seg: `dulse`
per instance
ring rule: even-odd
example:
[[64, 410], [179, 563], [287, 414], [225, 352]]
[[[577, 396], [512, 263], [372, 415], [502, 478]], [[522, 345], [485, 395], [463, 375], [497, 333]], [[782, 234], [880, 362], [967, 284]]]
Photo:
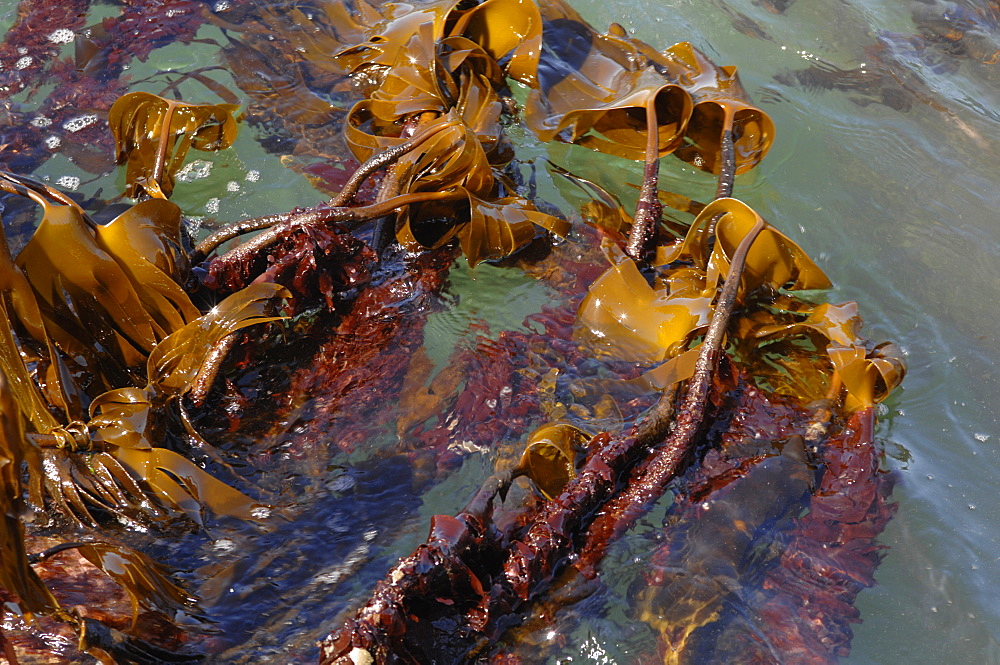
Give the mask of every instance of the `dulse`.
[[[733, 195], [735, 180], [765, 157], [775, 132], [770, 118], [749, 99], [733, 67], [718, 67], [688, 42], [659, 51], [615, 25], [599, 34], [562, 0], [438, 0], [409, 4], [338, 0], [284, 5], [184, 0], [125, 3], [118, 14], [87, 26], [90, 3], [23, 0], [0, 49], [0, 184], [4, 234], [0, 255], [0, 410], [2, 657], [9, 662], [185, 662], [277, 659], [328, 663], [543, 662], [550, 656], [540, 635], [573, 623], [573, 599], [593, 593], [619, 537], [658, 503], [668, 503], [661, 531], [643, 553], [648, 568], [629, 595], [665, 662], [825, 663], [849, 652], [856, 594], [871, 583], [881, 555], [876, 539], [893, 512], [874, 434], [876, 406], [904, 377], [899, 349], [864, 338], [855, 304], [821, 302], [830, 281], [798, 246]], [[426, 541], [393, 565], [365, 600], [344, 593], [340, 616], [313, 614], [317, 594], [333, 594], [362, 567], [375, 565], [368, 536], [323, 550], [326, 586], [307, 584], [268, 620], [307, 624], [289, 645], [241, 629], [237, 610], [223, 632], [210, 611], [228, 585], [268, 595], [267, 575], [296, 576], [287, 562], [222, 559], [192, 575], [180, 546], [226, 523], [266, 542], [286, 537], [310, 494], [324, 493], [332, 469], [365, 468], [399, 476], [399, 491], [377, 520], [391, 525], [397, 505], [415, 502], [476, 456], [495, 468], [457, 514], [434, 516]], [[263, 146], [333, 197], [327, 204], [216, 225], [202, 238], [172, 197], [191, 151], [230, 150], [242, 121]], [[423, 343], [429, 315], [448, 306], [449, 273], [458, 260], [530, 275], [545, 284], [550, 302], [519, 331], [471, 330], [444, 363], [434, 363]], [[520, 162], [512, 128], [541, 142], [561, 142], [643, 163], [634, 215], [619, 200], [632, 197], [625, 182], [592, 182], [553, 163]], [[134, 89], [126, 71], [164, 45], [195, 42], [216, 47], [224, 66], [167, 74], [160, 94]], [[112, 202], [60, 190], [30, 175], [57, 152], [114, 187], [114, 164], [124, 165], [126, 189]], [[717, 178], [715, 200], [703, 202], [658, 188], [660, 161], [671, 154]], [[562, 191], [563, 207], [536, 197], [535, 178], [545, 177]], [[814, 85], [839, 85], [840, 77], [799, 72]]]

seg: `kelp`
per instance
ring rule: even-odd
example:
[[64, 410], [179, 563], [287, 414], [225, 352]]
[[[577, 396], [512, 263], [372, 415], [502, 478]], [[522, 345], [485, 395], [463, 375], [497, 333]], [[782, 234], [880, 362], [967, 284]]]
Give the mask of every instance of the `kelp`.
[[229, 147], [236, 137], [236, 107], [228, 104], [204, 105], [184, 103], [141, 92], [134, 92], [119, 98], [109, 111], [108, 122], [115, 140], [118, 164], [127, 163], [126, 180], [130, 184], [124, 195], [134, 198], [146, 196], [164, 199], [169, 197], [173, 191], [175, 174], [182, 166], [189, 149], [215, 151]]
[[[165, 199], [158, 185], [178, 167], [189, 142], [200, 148], [217, 148], [204, 132], [213, 112], [201, 118], [164, 100], [167, 117], [155, 119], [164, 135], [169, 131], [181, 144], [168, 167], [163, 146], [173, 143], [163, 135], [156, 158], [133, 168], [133, 179], [160, 196], [139, 202], [106, 224], [97, 224], [74, 200], [42, 184], [10, 174], [0, 174], [0, 189], [35, 200], [42, 208], [42, 218], [29, 242], [12, 258], [4, 236], [0, 256], [3, 289], [0, 309], [5, 319], [0, 345], [1, 392], [4, 401], [5, 501], [13, 502], [4, 513], [14, 518], [29, 512], [22, 495], [27, 494], [34, 509], [41, 509], [48, 499], [76, 524], [97, 527], [96, 508], [131, 524], [148, 524], [178, 511], [200, 524], [206, 507], [218, 514], [251, 519], [256, 502], [212, 476], [182, 454], [162, 446], [167, 434], [164, 425], [220, 340], [247, 326], [274, 320], [272, 304], [287, 292], [272, 283], [241, 289], [203, 316], [182, 286], [187, 276], [187, 256], [182, 248], [180, 208]], [[145, 555], [120, 546], [89, 543], [76, 548], [129, 592], [135, 613], [140, 605], [158, 605], [167, 610], [173, 601], [190, 602]], [[86, 630], [86, 624], [69, 618], [26, 564], [22, 528], [13, 522], [4, 525], [4, 586], [18, 593], [24, 612], [52, 614]], [[123, 148], [123, 156], [144, 149], [156, 134], [143, 127], [139, 139]], [[135, 109], [152, 96], [126, 100]], [[28, 469], [26, 486], [20, 480], [22, 463]], [[178, 129], [169, 119], [185, 120]], [[223, 139], [232, 141], [231, 126]]]
[[[155, 530], [178, 514], [204, 527], [208, 512], [248, 521], [268, 511], [185, 455], [183, 439], [212, 454], [190, 414], [226, 419], [212, 395], [239, 401], [242, 386], [220, 378], [231, 364], [247, 373], [258, 340], [238, 332], [250, 326], [292, 316], [280, 339], [293, 344], [304, 331], [310, 358], [286, 382], [265, 437], [320, 476], [337, 456], [367, 454], [412, 464], [415, 488], [435, 482], [474, 449], [497, 452], [496, 470], [458, 516], [434, 516], [427, 541], [392, 568], [361, 609], [321, 643], [320, 662], [455, 662], [485, 655], [568, 568], [597, 577], [609, 547], [673, 484], [721, 508], [706, 519], [695, 500], [678, 506], [639, 603], [641, 619], [659, 634], [667, 662], [742, 644], [746, 634], [726, 603], [760, 569], [752, 558], [771, 522], [794, 519], [795, 544], [766, 572], [774, 583], [794, 586], [781, 571], [824, 569], [868, 582], [877, 559], [872, 541], [888, 516], [882, 496], [862, 498], [836, 522], [836, 503], [862, 490], [845, 480], [856, 472], [874, 487], [873, 407], [901, 381], [906, 370], [898, 348], [864, 339], [855, 307], [817, 302], [831, 282], [798, 245], [732, 195], [734, 178], [759, 164], [773, 142], [774, 126], [741, 87], [734, 67], [718, 67], [687, 42], [658, 51], [614, 25], [599, 34], [563, 2], [433, 0], [418, 6], [345, 2], [258, 7], [218, 2], [213, 11], [180, 2], [176, 27], [153, 11], [146, 44], [120, 43], [143, 9], [140, 2], [79, 41], [76, 75], [60, 74], [60, 95], [107, 66], [107, 79], [93, 94], [125, 91], [117, 77], [128, 62], [210, 20], [223, 31], [222, 55], [257, 127], [272, 123], [261, 142], [316, 179], [326, 166], [344, 172], [323, 184], [344, 183], [327, 204], [237, 222], [212, 233], [186, 254], [181, 210], [167, 199], [190, 148], [216, 150], [232, 145], [237, 121], [228, 91], [219, 104], [196, 104], [134, 91], [121, 97], [107, 114], [132, 205], [108, 224], [96, 223], [80, 200], [23, 176], [3, 174], [0, 188], [41, 205], [41, 223], [16, 257], [0, 249], [0, 309], [9, 324], [0, 335], [4, 444], [0, 458], [5, 504], [1, 585], [19, 595], [24, 610], [71, 621], [89, 646], [131, 661], [171, 658], [157, 646], [119, 638], [94, 622], [69, 620], [28, 565], [21, 513], [50, 504], [79, 525], [99, 530], [107, 516]], [[434, 379], [422, 346], [427, 313], [439, 305], [457, 252], [469, 264], [521, 265], [556, 293], [550, 308], [532, 320], [544, 332], [486, 335], [460, 349]], [[504, 127], [519, 120], [513, 83], [527, 87], [522, 124], [542, 142], [556, 140], [643, 163], [638, 206], [630, 216], [607, 187], [550, 167], [580, 210], [558, 211], [534, 198]], [[73, 546], [128, 591], [134, 619], [139, 610], [196, 611], [192, 598], [145, 554], [95, 540]], [[706, 204], [659, 189], [660, 159], [671, 153], [718, 178], [716, 199]], [[797, 428], [756, 447], [730, 445], [763, 393], [785, 401], [784, 417]], [[805, 648], [818, 659], [848, 648], [849, 632], [818, 637], [802, 621], [784, 642], [767, 632], [777, 654]], [[823, 558], [821, 518], [847, 535], [866, 506], [875, 512], [856, 538], [863, 562]], [[844, 586], [828, 611], [850, 607], [858, 587]], [[369, 452], [369, 441], [394, 429], [397, 440]], [[695, 218], [689, 222], [662, 217], [665, 203]], [[219, 93], [223, 89], [200, 71], [183, 74]], [[778, 478], [787, 483], [776, 496], [760, 490]], [[787, 620], [795, 594], [770, 619]], [[731, 487], [712, 475], [720, 463]]]

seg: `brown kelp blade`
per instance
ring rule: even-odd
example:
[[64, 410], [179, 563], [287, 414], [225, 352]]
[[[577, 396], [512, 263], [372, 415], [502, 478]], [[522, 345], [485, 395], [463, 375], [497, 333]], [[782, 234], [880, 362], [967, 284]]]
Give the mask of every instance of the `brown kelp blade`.
[[[22, 324], [41, 345], [53, 341], [68, 358], [83, 358], [89, 368], [99, 368], [98, 376], [107, 388], [121, 381], [125, 371], [142, 365], [149, 351], [159, 341], [199, 314], [178, 283], [187, 267], [180, 245], [180, 209], [168, 201], [146, 201], [133, 206], [107, 225], [95, 225], [77, 205], [52, 192], [33, 192], [27, 188], [31, 184], [9, 174], [2, 176], [6, 182], [24, 186], [23, 191], [43, 207], [42, 220], [12, 266], [5, 257], [2, 267], [7, 283], [22, 285], [12, 302]], [[93, 350], [98, 346], [104, 348], [101, 354]]]
[[25, 531], [22, 519], [27, 509], [23, 496], [22, 477], [22, 464], [25, 460], [24, 450], [23, 419], [20, 408], [12, 393], [13, 389], [7, 381], [4, 370], [0, 367], [0, 586], [17, 594], [22, 605], [21, 610], [26, 613], [52, 613], [58, 609], [58, 603], [28, 563], [24, 542]]
[[284, 287], [271, 283], [260, 283], [251, 285], [229, 296], [206, 314], [193, 321], [157, 346], [150, 355], [147, 365], [147, 372], [151, 386], [166, 394], [179, 395], [190, 389], [192, 381], [214, 345], [228, 335], [248, 326], [275, 321], [283, 318], [273, 314], [280, 299], [289, 295]]
[[136, 293], [152, 317], [162, 317], [161, 328], [170, 331], [178, 330], [188, 322], [198, 317], [200, 313], [181, 286], [187, 275], [186, 254], [180, 247], [181, 227], [181, 210], [176, 204], [160, 199], [151, 199], [136, 204], [108, 223], [96, 228], [96, 242], [116, 260], [134, 284], [143, 285]]
[[[36, 431], [44, 431], [57, 425], [56, 421], [24, 362], [25, 347], [24, 340], [20, 340], [15, 330], [26, 330], [35, 341], [46, 345], [52, 357], [56, 355], [45, 328], [45, 322], [28, 280], [14, 262], [10, 255], [3, 229], [0, 224], [0, 369], [5, 375], [5, 381], [22, 414]], [[53, 377], [52, 393], [61, 397], [63, 392], [58, 374]]]
[[157, 198], [168, 198], [173, 191], [174, 175], [182, 166], [189, 148], [211, 152], [229, 147], [235, 139], [237, 131], [236, 108], [229, 104], [189, 104], [156, 96], [146, 92], [132, 92], [118, 99], [110, 110], [108, 121], [115, 139], [119, 163], [127, 163], [126, 179], [129, 184], [126, 195], [137, 199], [143, 194]]
[[[124, 368], [141, 365], [149, 351], [167, 332], [148, 315], [129, 277], [107, 252], [98, 245], [94, 233], [84, 222], [78, 208], [60, 205], [47, 206], [43, 218], [31, 240], [18, 255], [16, 260], [47, 309], [47, 327], [58, 345], [68, 353], [85, 353], [84, 358], [95, 354], [79, 348], [82, 344], [91, 348], [99, 342]], [[62, 326], [70, 327], [73, 337], [61, 333]]]
[[562, 492], [568, 482], [575, 477], [587, 444], [592, 439], [591, 435], [568, 423], [557, 423], [540, 427], [530, 434], [523, 455], [511, 474], [515, 477], [523, 475], [529, 478], [546, 499], [552, 500]]
[[685, 88], [692, 98], [694, 105], [685, 133], [683, 146], [677, 149], [676, 156], [699, 168], [715, 174], [720, 174], [724, 132], [731, 132], [733, 142], [735, 174], [745, 173], [758, 164], [767, 153], [774, 139], [775, 131], [773, 123], [769, 116], [752, 102], [740, 82], [735, 67], [718, 67], [688, 42], [681, 42], [662, 52], [684, 65]]

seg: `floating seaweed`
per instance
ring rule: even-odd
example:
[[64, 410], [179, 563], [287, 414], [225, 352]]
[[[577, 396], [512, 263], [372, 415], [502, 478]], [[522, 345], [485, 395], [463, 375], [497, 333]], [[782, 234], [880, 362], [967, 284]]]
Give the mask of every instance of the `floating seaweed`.
[[[115, 522], [165, 540], [229, 519], [278, 531], [274, 516], [295, 514], [234, 470], [251, 458], [261, 476], [280, 473], [275, 448], [309, 480], [347, 459], [408, 466], [414, 493], [437, 484], [476, 450], [495, 458], [495, 471], [456, 516], [435, 515], [427, 540], [389, 569], [366, 603], [314, 620], [320, 663], [459, 662], [480, 658], [517, 659], [517, 631], [534, 603], [561, 603], [550, 591], [573, 576], [600, 579], [608, 550], [672, 487], [678, 495], [634, 595], [665, 662], [725, 662], [737, 650], [758, 662], [831, 662], [849, 650], [854, 598], [871, 580], [880, 555], [875, 539], [892, 513], [873, 435], [875, 407], [904, 377], [899, 349], [863, 338], [856, 306], [819, 301], [831, 282], [800, 247], [733, 195], [735, 179], [765, 158], [776, 128], [741, 86], [735, 67], [719, 67], [687, 42], [659, 51], [615, 25], [599, 34], [562, 0], [434, 0], [416, 5], [338, 1], [290, 5], [134, 3], [78, 36], [87, 7], [62, 18], [45, 2], [25, 0], [0, 54], [23, 48], [32, 62], [14, 71], [3, 62], [3, 86], [25, 97], [44, 73], [56, 82], [32, 121], [19, 109], [5, 132], [0, 190], [41, 208], [40, 220], [19, 252], [0, 236], [0, 310], [6, 320], [0, 343], [1, 588], [10, 607], [71, 627], [84, 650], [108, 662], [184, 662], [230, 648], [170, 617], [187, 616], [191, 625], [237, 564], [215, 568], [200, 597], [152, 554], [115, 537]], [[221, 224], [192, 247], [183, 210], [171, 200], [189, 151], [230, 148], [241, 120], [257, 130], [260, 143], [334, 196], [325, 204]], [[485, 326], [436, 368], [423, 348], [427, 318], [443, 301], [458, 256], [470, 269], [484, 262], [539, 278], [552, 299], [530, 328], [491, 335]], [[580, 206], [565, 211], [535, 197], [506, 128], [515, 123], [536, 137], [643, 163], [635, 214], [625, 213], [616, 184], [590, 182], [554, 165], [549, 172]], [[63, 132], [103, 132], [105, 119], [116, 146], [101, 137], [76, 152], [82, 166], [100, 175], [112, 161], [125, 166], [127, 204], [116, 216], [29, 176], [48, 157], [37, 129], [58, 122]], [[124, 66], [171, 42], [191, 42], [204, 23], [221, 32], [220, 55], [247, 105], [242, 113], [209, 69], [182, 73], [159, 94], [128, 90]], [[132, 621], [70, 613], [41, 569], [70, 550], [125, 591]], [[716, 177], [716, 198], [704, 203], [659, 188], [660, 160], [672, 155]], [[27, 517], [50, 508], [60, 542], [31, 553]], [[73, 67], [53, 44], [24, 29], [29, 20], [76, 35]], [[176, 99], [182, 80], [196, 81], [222, 101], [202, 104]], [[367, 539], [337, 564], [338, 584], [371, 552]], [[11, 661], [29, 628], [0, 640]], [[288, 369], [269, 362], [294, 348], [302, 354]], [[66, 99], [91, 114], [69, 119]], [[798, 613], [803, 596], [816, 600], [812, 614]], [[282, 491], [317, 491], [310, 480]], [[277, 374], [276, 391], [255, 384]]]

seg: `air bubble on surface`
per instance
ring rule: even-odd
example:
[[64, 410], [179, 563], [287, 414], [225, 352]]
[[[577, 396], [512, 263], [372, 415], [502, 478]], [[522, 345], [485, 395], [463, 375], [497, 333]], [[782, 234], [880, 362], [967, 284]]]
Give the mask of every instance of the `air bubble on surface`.
[[63, 128], [72, 133], [77, 132], [96, 123], [99, 117], [95, 114], [87, 114], [68, 120], [63, 124]]
[[75, 34], [72, 30], [65, 28], [60, 28], [49, 34], [48, 41], [57, 44], [64, 44], [72, 42], [75, 38]]
[[80, 178], [76, 176], [65, 175], [58, 178], [56, 182], [57, 185], [71, 191], [76, 190], [80, 184]]

